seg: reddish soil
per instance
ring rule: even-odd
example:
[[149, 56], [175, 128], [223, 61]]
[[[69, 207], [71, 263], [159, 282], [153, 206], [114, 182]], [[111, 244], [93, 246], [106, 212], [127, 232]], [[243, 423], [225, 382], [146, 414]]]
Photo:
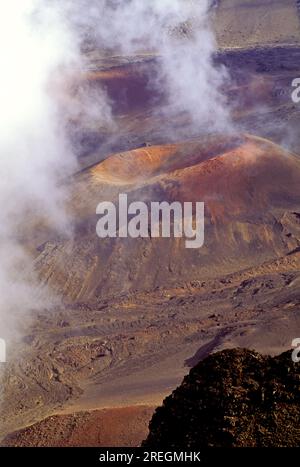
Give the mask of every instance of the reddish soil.
[[69, 415], [61, 415], [49, 417], [42, 421], [20, 431], [16, 432], [9, 436], [2, 442], [2, 446], [33, 447], [103, 447], [112, 446], [132, 447], [139, 446], [148, 433], [148, 425], [154, 411], [154, 407], [140, 406], [110, 409], [87, 412], [81, 412]]

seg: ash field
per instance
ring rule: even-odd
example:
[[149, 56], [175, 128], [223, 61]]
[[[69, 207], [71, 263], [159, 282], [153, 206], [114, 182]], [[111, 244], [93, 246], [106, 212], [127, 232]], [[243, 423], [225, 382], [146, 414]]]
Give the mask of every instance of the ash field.
[[[46, 285], [60, 300], [50, 310], [41, 308], [23, 316], [18, 339], [10, 349], [10, 357], [2, 376], [2, 398], [0, 428], [2, 446], [139, 446], [148, 436], [148, 425], [154, 411], [181, 382], [193, 367], [210, 355], [226, 349], [243, 348], [274, 356], [291, 349], [292, 341], [300, 335], [300, 106], [292, 100], [292, 81], [300, 76], [300, 15], [296, 1], [222, 0], [214, 4], [212, 21], [218, 45], [213, 57], [214, 66], [227, 69], [222, 91], [230, 108], [233, 132], [210, 131], [204, 126], [190, 129], [185, 112], [166, 117], [159, 109], [167, 99], [163, 88], [150, 86], [160, 67], [160, 55], [151, 51], [133, 55], [116, 55], [96, 49], [86, 51], [91, 66], [79, 77], [93, 89], [106, 88], [115, 115], [117, 127], [77, 127], [73, 120], [70, 131], [78, 149], [78, 169], [62, 181], [67, 190], [66, 211], [72, 222], [72, 238], [57, 232], [47, 221], [38, 219], [30, 211], [19, 239], [32, 260], [39, 282]], [[201, 249], [186, 249], [182, 238], [99, 239], [96, 235], [96, 205], [103, 201], [117, 202], [120, 193], [126, 193], [129, 200], [160, 201], [205, 201], [205, 243]], [[299, 445], [299, 431], [293, 435]]]

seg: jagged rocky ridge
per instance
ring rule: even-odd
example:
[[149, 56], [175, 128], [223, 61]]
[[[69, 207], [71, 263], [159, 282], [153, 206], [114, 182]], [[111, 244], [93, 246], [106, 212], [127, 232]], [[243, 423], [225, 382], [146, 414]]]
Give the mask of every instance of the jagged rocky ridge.
[[195, 366], [184, 379], [181, 385], [164, 401], [163, 406], [157, 409], [150, 423], [150, 432], [143, 445], [148, 448], [169, 448], [173, 449], [211, 447], [295, 447], [300, 445], [300, 365], [292, 362], [291, 352], [284, 353], [277, 357], [263, 356], [253, 351], [242, 349], [234, 349], [219, 352], [210, 356]]

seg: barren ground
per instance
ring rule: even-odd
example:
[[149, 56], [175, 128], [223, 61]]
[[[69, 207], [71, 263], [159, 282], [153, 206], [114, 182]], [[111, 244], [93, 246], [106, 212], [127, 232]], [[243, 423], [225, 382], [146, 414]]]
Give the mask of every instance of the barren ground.
[[[270, 209], [262, 203], [257, 218], [240, 217], [236, 222], [230, 241], [245, 245], [248, 237], [251, 247], [246, 255], [237, 249], [239, 267], [222, 242], [222, 225], [214, 230], [219, 233], [218, 252], [212, 243], [206, 254], [222, 259], [217, 265], [206, 270], [193, 270], [193, 280], [188, 280], [185, 268], [178, 268], [171, 260], [163, 270], [158, 262], [164, 249], [159, 247], [151, 258], [162, 278], [175, 278], [163, 285], [147, 284], [145, 270], [140, 270], [140, 261], [136, 261], [134, 270], [129, 272], [129, 284], [134, 276], [137, 285], [117, 294], [119, 257], [126, 258], [126, 248], [115, 250], [115, 259], [110, 264], [109, 287], [105, 289], [105, 280], [96, 294], [90, 294], [88, 289], [82, 289], [82, 278], [76, 275], [78, 270], [86, 279], [93, 267], [93, 256], [85, 254], [91, 245], [84, 217], [77, 233], [80, 240], [76, 245], [84, 261], [72, 254], [73, 249], [52, 233], [50, 239], [42, 233], [43, 239], [34, 237], [29, 246], [39, 264], [44, 279], [58, 283], [67, 293], [65, 303], [50, 312], [42, 310], [23, 322], [25, 338], [14, 349], [16, 359], [6, 370], [3, 382], [4, 402], [0, 416], [1, 437], [36, 423], [42, 422], [4, 443], [36, 445], [62, 444], [67, 445], [104, 444], [135, 445], [143, 438], [152, 411], [180, 382], [191, 366], [210, 353], [224, 348], [245, 347], [274, 355], [288, 349], [300, 328], [300, 252], [299, 219], [300, 205], [299, 192], [280, 198], [284, 205], [280, 207], [275, 194], [279, 184], [274, 184], [274, 206]], [[300, 49], [293, 46], [224, 51], [215, 59], [227, 64], [234, 79], [225, 89], [234, 107], [234, 120], [241, 130], [266, 137], [300, 154], [299, 126], [300, 108], [291, 101], [291, 80], [300, 75]], [[98, 163], [111, 153], [139, 148], [147, 142], [151, 145], [169, 143], [169, 134], [162, 121], [153, 111], [153, 103], [148, 94], [148, 73], [152, 72], [157, 57], [142, 56], [128, 65], [129, 58], [103, 59], [95, 54], [95, 67], [89, 78], [96, 84], [104, 81], [117, 103], [118, 88], [129, 89], [132, 106], [125, 99], [119, 109], [120, 130], [116, 139], [102, 129], [87, 134], [84, 143], [88, 148], [81, 156], [82, 168]], [[90, 201], [90, 171], [83, 171], [74, 178]], [[68, 255], [68, 261], [62, 261], [60, 273], [53, 275], [56, 255], [60, 247]], [[65, 274], [71, 271], [74, 266], [77, 272], [65, 282]], [[176, 186], [181, 180], [173, 176], [170, 187]], [[97, 286], [95, 277], [86, 283], [92, 288]], [[262, 244], [256, 239], [257, 228], [261, 232]], [[76, 213], [81, 212], [80, 202], [76, 199]], [[103, 153], [98, 150], [99, 142], [105, 143]], [[260, 192], [256, 189], [251, 191], [253, 200]], [[189, 137], [202, 138], [202, 131]], [[78, 289], [84, 292], [78, 299]], [[108, 416], [112, 425], [106, 424]]]

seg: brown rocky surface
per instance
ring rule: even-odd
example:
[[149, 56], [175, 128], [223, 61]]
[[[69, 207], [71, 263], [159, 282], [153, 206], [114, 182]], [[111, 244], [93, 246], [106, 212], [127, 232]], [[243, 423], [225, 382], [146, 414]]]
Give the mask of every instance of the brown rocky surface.
[[[69, 209], [74, 227], [74, 237], [67, 237], [42, 224], [33, 229], [29, 217], [22, 238], [33, 258], [42, 281], [64, 297], [52, 310], [41, 310], [23, 318], [20, 331], [22, 337], [13, 348], [1, 382], [3, 395], [0, 417], [0, 437], [50, 417], [67, 416], [40, 424], [22, 437], [22, 445], [38, 442], [36, 432], [50, 442], [59, 442], [54, 432], [54, 420], [69, 432], [73, 417], [90, 421], [102, 419], [102, 414], [86, 415], [88, 411], [113, 407], [123, 408], [141, 405], [157, 406], [180, 382], [188, 369], [213, 352], [228, 348], [241, 347], [252, 348], [264, 354], [274, 355], [290, 348], [291, 342], [300, 333], [299, 162], [293, 151], [300, 154], [299, 124], [300, 108], [291, 99], [291, 81], [300, 75], [300, 50], [294, 40], [299, 32], [294, 2], [222, 0], [217, 20], [225, 35], [222, 51], [215, 53], [216, 64], [226, 65], [231, 79], [223, 85], [231, 109], [236, 134], [229, 136], [209, 134], [209, 129], [196, 127], [190, 133], [187, 114], [167, 119], [157, 111], [157, 103], [164, 104], [165, 98], [161, 89], [150, 86], [160, 58], [150, 52], [136, 57], [106, 56], [97, 50], [90, 53], [95, 66], [79, 78], [93, 87], [104, 86], [112, 103], [116, 118], [116, 128], [73, 128], [75, 141], [82, 145], [79, 157], [82, 170], [68, 180]], [[199, 252], [187, 252], [180, 242], [159, 240], [102, 242], [95, 236], [95, 208], [101, 200], [116, 200], [120, 191], [127, 192], [130, 199], [162, 197], [186, 200], [192, 195], [206, 200], [207, 245]], [[244, 40], [244, 30], [239, 30], [237, 23], [241, 18], [245, 21], [249, 42]], [[266, 30], [273, 24], [280, 25], [272, 31]], [[265, 14], [272, 5], [272, 16]], [[127, 440], [120, 435], [120, 444]]]
[[[299, 246], [299, 219], [297, 215], [300, 197], [300, 163], [298, 158], [270, 141], [249, 135], [227, 137], [213, 136], [172, 145], [143, 148], [111, 156], [104, 161], [80, 173], [72, 183], [71, 190], [73, 194], [70, 203], [71, 216], [74, 220], [74, 234], [72, 238], [49, 241], [37, 246], [39, 253], [35, 260], [36, 268], [43, 282], [53, 288], [69, 302], [80, 301], [84, 302], [97, 301], [99, 297], [111, 296], [136, 291], [151, 290], [157, 287], [169, 287], [200, 277], [204, 280], [242, 270], [291, 252]], [[97, 215], [96, 207], [100, 201], [112, 201], [118, 205], [118, 193], [128, 193], [128, 203], [142, 199], [149, 205], [154, 201], [205, 202], [205, 246], [197, 250], [186, 248], [185, 239], [142, 238], [113, 238], [99, 239], [96, 234]], [[286, 225], [287, 215], [290, 219]]]
[[188, 368], [196, 364], [211, 353], [222, 349], [240, 347], [253, 348], [262, 353], [275, 355], [289, 348], [300, 327], [299, 307], [300, 253], [296, 252], [243, 271], [208, 280], [200, 279], [171, 288], [126, 294], [118, 298], [108, 299], [89, 305], [83, 303], [33, 315], [30, 322], [24, 322], [24, 339], [15, 348], [16, 359], [7, 367], [2, 380], [3, 398], [1, 417], [1, 437], [55, 414], [76, 412], [113, 407], [126, 407], [138, 404], [156, 406], [180, 383]]
[[[52, 238], [40, 241], [45, 233], [37, 229], [29, 239], [37, 270], [46, 285], [63, 295], [62, 303], [47, 311], [36, 312], [24, 319], [20, 332], [25, 337], [15, 345], [2, 379], [3, 401], [0, 417], [1, 437], [67, 409], [68, 413], [115, 407], [127, 407], [139, 404], [155, 406], [180, 382], [188, 367], [193, 365], [213, 351], [240, 346], [274, 354], [289, 348], [299, 329], [300, 211], [300, 166], [298, 157], [266, 139], [246, 135], [225, 137], [220, 135], [194, 139], [184, 143], [143, 148], [116, 155], [79, 173], [69, 181], [72, 195], [68, 208], [74, 219], [74, 231], [71, 239], [51, 234]], [[178, 239], [160, 239], [116, 239], [100, 240], [95, 233], [96, 222], [95, 207], [102, 200], [116, 200], [119, 192], [128, 193], [129, 200], [143, 199], [206, 200], [206, 244], [200, 251], [187, 250]], [[147, 167], [147, 180], [141, 176], [141, 166]]]
[[297, 0], [217, 0], [214, 25], [218, 41], [221, 46], [234, 47], [264, 46], [276, 43], [300, 43], [300, 17], [298, 11]]
[[164, 448], [177, 450], [184, 449], [197, 449], [204, 447], [298, 447], [300, 442], [300, 394], [299, 390], [300, 372], [299, 364], [292, 363], [291, 352], [287, 352], [277, 357], [266, 357], [250, 350], [232, 349], [211, 355], [194, 367], [184, 379], [181, 385], [166, 399], [161, 407], [157, 409], [150, 423], [150, 432], [143, 446], [153, 449]]
[[2, 447], [95, 447], [117, 446], [130, 447], [136, 447], [140, 445], [148, 430], [148, 423], [153, 413], [154, 408], [141, 406], [113, 409], [76, 413], [68, 415], [60, 415], [50, 417], [34, 425], [8, 436], [1, 444]]

